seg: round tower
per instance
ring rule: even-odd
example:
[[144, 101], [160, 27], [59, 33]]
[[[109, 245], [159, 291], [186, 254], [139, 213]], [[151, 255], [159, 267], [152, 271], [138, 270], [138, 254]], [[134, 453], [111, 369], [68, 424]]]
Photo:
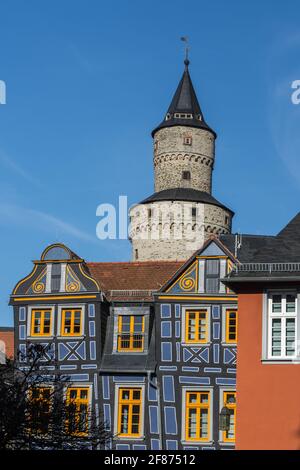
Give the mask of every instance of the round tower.
[[133, 260], [184, 260], [191, 256], [206, 240], [212, 234], [230, 233], [233, 212], [215, 199], [211, 194], [212, 188], [212, 174], [214, 163], [216, 133], [206, 123], [193, 86], [189, 72], [189, 62], [186, 58], [184, 72], [164, 119], [152, 132], [154, 144], [154, 157], [155, 193], [130, 210], [130, 239], [132, 243]]

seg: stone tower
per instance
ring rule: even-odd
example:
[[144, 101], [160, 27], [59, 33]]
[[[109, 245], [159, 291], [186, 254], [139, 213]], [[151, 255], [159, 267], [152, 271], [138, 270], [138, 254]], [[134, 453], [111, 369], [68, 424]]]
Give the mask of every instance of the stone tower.
[[211, 195], [212, 185], [212, 174], [214, 163], [216, 134], [206, 123], [193, 86], [189, 72], [189, 62], [186, 58], [184, 72], [164, 119], [159, 126], [153, 130], [152, 135], [154, 143], [154, 159], [155, 193], [130, 209], [130, 237], [133, 252], [132, 259], [141, 261], [148, 260], [184, 260], [191, 256], [205, 241], [212, 234], [230, 233], [233, 212], [219, 202]]

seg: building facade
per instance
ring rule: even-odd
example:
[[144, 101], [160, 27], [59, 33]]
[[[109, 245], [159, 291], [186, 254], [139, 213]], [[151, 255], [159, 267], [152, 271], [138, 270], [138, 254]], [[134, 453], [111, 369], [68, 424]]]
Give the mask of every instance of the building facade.
[[300, 446], [299, 396], [300, 390], [299, 370], [300, 358], [299, 342], [300, 338], [299, 304], [300, 296], [299, 284], [300, 280], [300, 213], [275, 237], [261, 237], [250, 257], [244, 249], [243, 260], [225, 281], [238, 295], [239, 323], [238, 359], [237, 372], [237, 437], [236, 448], [240, 450], [299, 450]]

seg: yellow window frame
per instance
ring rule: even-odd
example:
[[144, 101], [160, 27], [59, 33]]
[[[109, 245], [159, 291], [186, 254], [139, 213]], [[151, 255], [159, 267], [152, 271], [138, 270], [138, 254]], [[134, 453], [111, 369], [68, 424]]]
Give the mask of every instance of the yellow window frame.
[[[82, 336], [83, 332], [82, 330], [83, 324], [83, 309], [81, 308], [62, 308], [61, 311], [61, 336]], [[66, 317], [66, 312], [71, 312], [71, 320], [70, 331], [71, 332], [67, 333], [64, 331], [65, 327]], [[74, 330], [75, 326], [75, 314], [76, 312], [80, 312], [80, 332], [75, 334]]]
[[[142, 428], [141, 430], [142, 422], [142, 387], [127, 388], [129, 387], [120, 387], [118, 391], [118, 437], [125, 437], [134, 438], [141, 437], [142, 433]], [[122, 421], [122, 411], [124, 406], [127, 406], [129, 410], [128, 413], [128, 427], [129, 433], [121, 433]], [[139, 408], [138, 430], [137, 434], [132, 432], [132, 428], [133, 406], [138, 406]], [[139, 399], [134, 399], [133, 395], [135, 391], [139, 391], [140, 397]], [[127, 399], [122, 398], [123, 392], [129, 392], [129, 398]]]
[[[192, 344], [197, 344], [202, 343], [204, 344], [208, 342], [208, 311], [204, 309], [199, 309], [201, 310], [187, 310], [185, 316], [185, 343]], [[189, 327], [191, 318], [191, 314], [195, 315], [195, 335], [194, 339], [190, 339], [189, 336]], [[205, 314], [205, 338], [203, 339], [199, 339], [201, 330], [200, 321], [200, 316], [201, 314]]]
[[[185, 418], [185, 437], [186, 441], [193, 442], [206, 442], [210, 441], [210, 436], [211, 432], [210, 428], [211, 422], [210, 424], [211, 416], [210, 418], [211, 408], [211, 391], [202, 391], [196, 390], [194, 391], [186, 391], [186, 395], [185, 397], [186, 401]], [[189, 437], [189, 418], [191, 409], [196, 409], [196, 423], [197, 437]], [[201, 414], [203, 410], [207, 410], [207, 437], [201, 437]], [[190, 403], [190, 395], [197, 395], [197, 402]], [[209, 396], [207, 402], [200, 402], [203, 395]]]
[[[227, 309], [226, 312], [226, 337], [225, 339], [227, 344], [236, 344], [237, 342], [238, 328], [238, 311], [235, 309]], [[235, 335], [234, 339], [230, 338], [230, 334], [232, 334], [232, 332], [230, 332], [230, 327], [232, 327], [232, 325], [230, 325], [230, 321], [231, 321], [234, 320], [234, 335]], [[236, 314], [235, 315], [234, 319], [230, 318], [231, 313], [232, 314]]]
[[[135, 315], [118, 315], [118, 352], [128, 351], [137, 352], [144, 352], [144, 341], [145, 323], [145, 319], [144, 315], [140, 315], [142, 318], [142, 332], [134, 332], [135, 320]], [[131, 317], [130, 318], [130, 332], [126, 333], [122, 331], [123, 318], [127, 316]], [[129, 336], [128, 341], [129, 342], [128, 347], [122, 347], [122, 336]], [[135, 336], [142, 336], [140, 339], [141, 343], [141, 347], [134, 347], [134, 342], [138, 340], [136, 340]]]
[[223, 431], [223, 442], [235, 442], [236, 426], [236, 401], [234, 403], [228, 401], [228, 397], [229, 395], [233, 395], [235, 399], [236, 400], [236, 392], [234, 391], [224, 391], [223, 394], [223, 404], [229, 409], [234, 411], [232, 411], [233, 417], [233, 433], [234, 437], [229, 439], [228, 435], [228, 431]]
[[[47, 336], [51, 336], [52, 334], [53, 314], [53, 310], [52, 308], [48, 308], [42, 309], [34, 308], [36, 309], [32, 309], [31, 314], [31, 336], [42, 337]], [[40, 322], [40, 333], [35, 333], [34, 331], [36, 315], [38, 313], [42, 314], [41, 315]], [[50, 318], [49, 333], [44, 333], [45, 327], [45, 315], [46, 313], [50, 313]]]
[[[49, 386], [39, 385], [40, 386], [35, 386], [29, 389], [29, 398], [32, 404], [40, 402], [42, 402], [46, 403], [48, 407], [48, 411], [44, 411], [46, 415], [49, 415], [51, 411], [52, 402], [53, 386]], [[38, 427], [37, 426], [36, 431], [40, 433], [44, 433], [42, 429]], [[44, 397], [46, 391], [49, 391], [49, 398], [45, 398], [45, 395]], [[34, 398], [34, 392], [38, 392], [38, 396]], [[38, 425], [40, 423], [34, 423]], [[30, 431], [32, 432], [32, 428]]]
[[[75, 430], [77, 431], [72, 432], [72, 435], [80, 436], [84, 436], [88, 435], [88, 417], [89, 413], [90, 393], [90, 387], [67, 387], [67, 393], [66, 402], [67, 406], [75, 405], [75, 412], [79, 414], [81, 405], [86, 405], [86, 420], [85, 424], [86, 428], [86, 431], [81, 431]], [[86, 398], [80, 398], [81, 391], [87, 391]], [[72, 399], [70, 396], [72, 391], [76, 390], [76, 398]], [[69, 420], [67, 417], [66, 422], [67, 430], [69, 425]], [[78, 425], [79, 418], [77, 416], [75, 422]]]

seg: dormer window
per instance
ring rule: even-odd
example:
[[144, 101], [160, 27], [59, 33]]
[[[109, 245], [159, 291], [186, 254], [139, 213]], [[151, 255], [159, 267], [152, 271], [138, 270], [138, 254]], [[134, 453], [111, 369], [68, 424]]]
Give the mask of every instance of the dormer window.
[[196, 119], [202, 121], [202, 117], [199, 113], [196, 117]]
[[184, 136], [183, 143], [185, 145], [192, 145], [192, 137], [188, 136], [187, 136], [185, 138]]
[[189, 180], [187, 181], [191, 180], [191, 175], [190, 171], [183, 171], [182, 174], [182, 179], [185, 180]]
[[171, 116], [168, 112], [165, 119], [165, 120], [169, 120], [171, 117]]
[[142, 352], [144, 349], [144, 333], [145, 329], [144, 324], [144, 315], [120, 315], [118, 318], [118, 351], [121, 352], [127, 351], [130, 352]]

